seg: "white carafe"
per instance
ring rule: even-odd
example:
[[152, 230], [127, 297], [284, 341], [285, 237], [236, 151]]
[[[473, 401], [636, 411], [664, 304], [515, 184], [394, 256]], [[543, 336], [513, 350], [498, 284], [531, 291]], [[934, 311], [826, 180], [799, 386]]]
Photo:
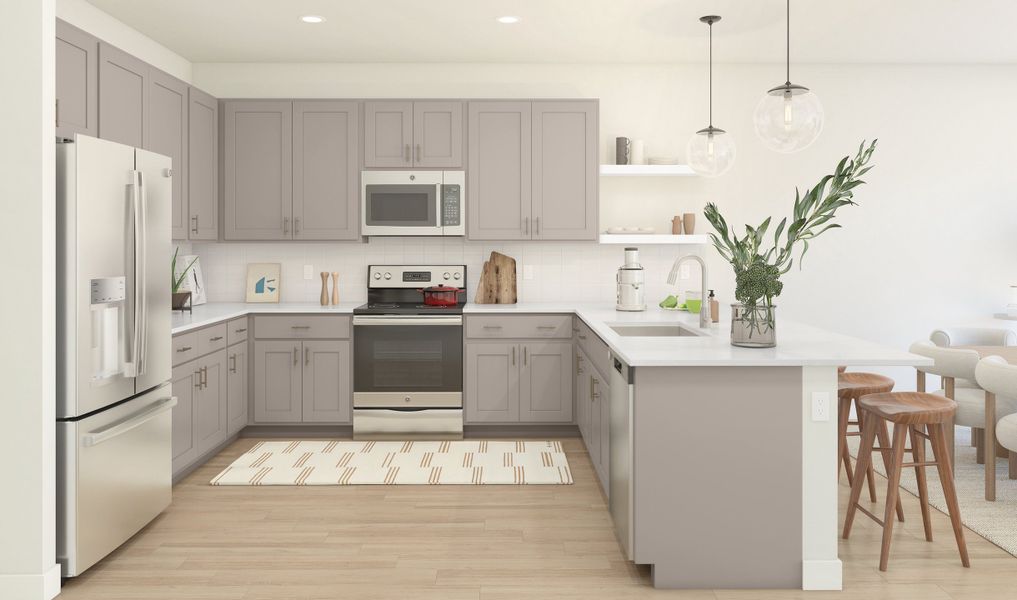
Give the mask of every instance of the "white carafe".
[[617, 293], [616, 310], [623, 311], [642, 311], [646, 310], [644, 286], [644, 270], [639, 261], [638, 248], [629, 247], [624, 249], [625, 263], [618, 270], [616, 277]]

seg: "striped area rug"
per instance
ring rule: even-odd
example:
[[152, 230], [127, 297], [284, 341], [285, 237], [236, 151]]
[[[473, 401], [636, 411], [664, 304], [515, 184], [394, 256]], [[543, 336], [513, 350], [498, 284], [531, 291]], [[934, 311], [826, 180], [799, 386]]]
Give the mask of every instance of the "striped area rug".
[[556, 441], [470, 441], [283, 441], [259, 442], [213, 479], [211, 485], [531, 485], [566, 485], [574, 482], [562, 444]]

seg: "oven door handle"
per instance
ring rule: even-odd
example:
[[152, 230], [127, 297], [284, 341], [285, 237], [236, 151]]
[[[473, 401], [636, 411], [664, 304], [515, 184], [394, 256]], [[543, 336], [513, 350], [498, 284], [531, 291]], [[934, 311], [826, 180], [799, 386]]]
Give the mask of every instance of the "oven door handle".
[[461, 316], [414, 316], [410, 317], [390, 316], [353, 316], [353, 326], [400, 326], [407, 325], [446, 326], [452, 325], [457, 326], [462, 325], [463, 320]]

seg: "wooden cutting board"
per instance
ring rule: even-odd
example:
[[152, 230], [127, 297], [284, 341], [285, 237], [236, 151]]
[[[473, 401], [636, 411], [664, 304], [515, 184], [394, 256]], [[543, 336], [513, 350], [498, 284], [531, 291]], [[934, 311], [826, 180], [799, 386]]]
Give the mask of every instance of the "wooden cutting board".
[[475, 300], [477, 304], [515, 304], [517, 300], [516, 273], [516, 261], [512, 258], [497, 252], [492, 252], [488, 261], [484, 263]]

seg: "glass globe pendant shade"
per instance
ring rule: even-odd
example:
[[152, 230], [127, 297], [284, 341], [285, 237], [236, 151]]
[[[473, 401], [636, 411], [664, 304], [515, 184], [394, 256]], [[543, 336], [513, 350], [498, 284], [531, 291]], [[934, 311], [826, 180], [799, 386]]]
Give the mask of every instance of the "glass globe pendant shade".
[[688, 165], [699, 175], [709, 177], [717, 177], [727, 172], [733, 165], [735, 160], [736, 148], [733, 137], [721, 129], [711, 126], [698, 131], [690, 137], [686, 147]]
[[824, 113], [818, 97], [807, 88], [793, 84], [787, 83], [768, 91], [758, 103], [754, 115], [754, 125], [758, 136], [770, 149], [783, 153], [792, 153], [805, 149], [817, 139], [823, 129]]

